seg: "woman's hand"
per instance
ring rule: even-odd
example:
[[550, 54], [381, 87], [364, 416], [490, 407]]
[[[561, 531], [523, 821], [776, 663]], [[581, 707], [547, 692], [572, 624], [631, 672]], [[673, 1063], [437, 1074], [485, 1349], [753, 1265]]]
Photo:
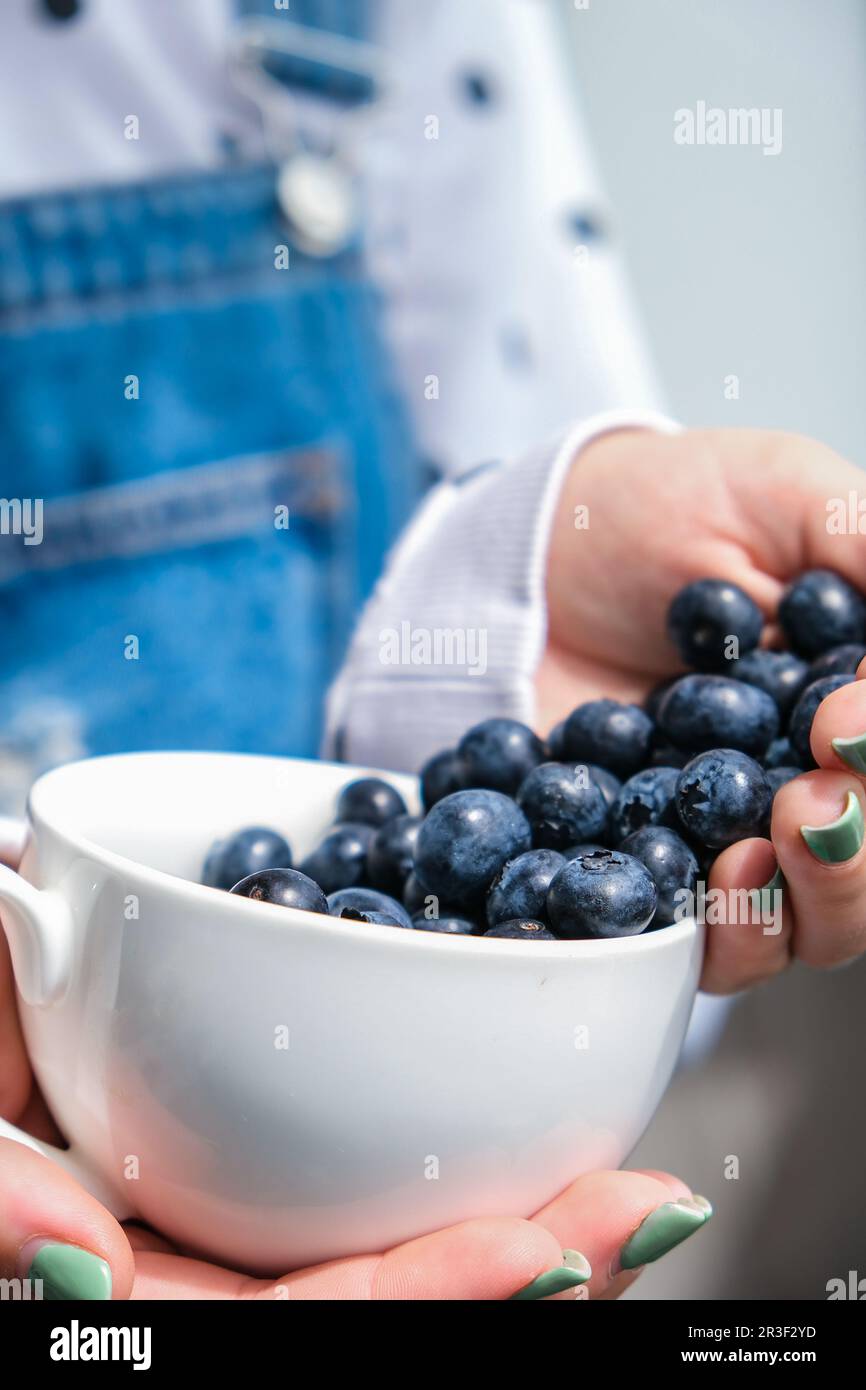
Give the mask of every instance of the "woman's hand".
[[[826, 447], [801, 437], [758, 431], [718, 430], [669, 436], [625, 430], [598, 439], [578, 457], [562, 492], [552, 534], [548, 573], [549, 644], [537, 677], [539, 726], [546, 730], [582, 701], [604, 695], [639, 701], [658, 680], [682, 666], [664, 631], [669, 601], [685, 583], [704, 576], [730, 579], [749, 593], [768, 617], [767, 642], [776, 640], [771, 621], [786, 583], [803, 570], [822, 566], [840, 571], [857, 587], [866, 587], [866, 534], [830, 534], [827, 503], [859, 492], [864, 475]], [[862, 847], [832, 848], [839, 835], [823, 837], [841, 862], [826, 862], [811, 852], [799, 830], [803, 826], [826, 826], [839, 819], [851, 790], [862, 809], [866, 803], [865, 779], [840, 760], [830, 740], [866, 735], [866, 679], [832, 693], [821, 705], [812, 729], [812, 750], [820, 770], [806, 773], [785, 786], [775, 798], [770, 840], [753, 838], [732, 846], [717, 857], [707, 887], [724, 891], [765, 886], [780, 867], [785, 879], [782, 929], [770, 931], [750, 922], [709, 926], [702, 987], [713, 992], [731, 992], [780, 972], [795, 955], [810, 965], [828, 967], [851, 960], [866, 948], [866, 856]]]
[[260, 1279], [180, 1254], [155, 1234], [134, 1227], [122, 1228], [92, 1197], [54, 1163], [18, 1143], [0, 1140], [0, 1278], [42, 1278], [43, 1297], [181, 1300], [508, 1300], [522, 1290], [522, 1298], [615, 1298], [635, 1279], [641, 1265], [661, 1256], [704, 1224], [710, 1213], [702, 1198], [695, 1202], [685, 1185], [667, 1174], [648, 1172], [598, 1172], [580, 1179], [530, 1221], [507, 1217], [473, 1220], [402, 1244], [384, 1253], [342, 1259], [272, 1279]]

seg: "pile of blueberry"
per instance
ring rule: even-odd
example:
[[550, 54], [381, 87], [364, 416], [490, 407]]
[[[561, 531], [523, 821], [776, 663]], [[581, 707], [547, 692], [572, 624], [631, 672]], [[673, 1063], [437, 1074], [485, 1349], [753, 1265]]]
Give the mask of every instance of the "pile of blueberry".
[[507, 718], [490, 718], [468, 730], [456, 748], [435, 754], [420, 771], [424, 816], [410, 815], [400, 793], [380, 778], [362, 778], [347, 785], [339, 796], [334, 824], [314, 851], [295, 868], [287, 842], [273, 831], [252, 827], [213, 847], [205, 865], [203, 882], [247, 897], [364, 922], [444, 933], [541, 940], [628, 936], [673, 922], [682, 890], [692, 893], [717, 852], [747, 836], [767, 834], [773, 796], [787, 781], [814, 765], [809, 739], [814, 712], [825, 695], [851, 680], [866, 651], [866, 601], [834, 571], [808, 571], [787, 587], [777, 617], [790, 650], [759, 649], [764, 617], [749, 595], [733, 584], [711, 578], [691, 583], [676, 596], [668, 613], [668, 632], [692, 673], [669, 678], [653, 690], [642, 707], [601, 698], [579, 706], [543, 740], [524, 724]]

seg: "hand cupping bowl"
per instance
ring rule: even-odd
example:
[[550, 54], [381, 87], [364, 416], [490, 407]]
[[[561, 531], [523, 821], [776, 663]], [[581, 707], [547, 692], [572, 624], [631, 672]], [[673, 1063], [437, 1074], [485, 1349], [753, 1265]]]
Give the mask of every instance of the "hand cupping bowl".
[[[0, 1131], [55, 1157], [121, 1217], [137, 1216], [181, 1244], [234, 1267], [271, 1273], [389, 1245], [462, 1219], [490, 1214], [530, 1215], [583, 1171], [620, 1165], [650, 1120], [672, 1073], [692, 1008], [701, 964], [702, 934], [694, 919], [631, 939], [539, 942], [448, 936], [294, 913], [197, 884], [205, 851], [216, 838], [248, 823], [270, 824], [286, 834], [299, 858], [332, 820], [337, 793], [355, 771], [325, 763], [218, 754], [139, 754], [69, 764], [39, 779], [30, 795], [30, 835], [19, 874], [0, 870], [0, 905], [11, 949], [22, 1021], [36, 1076], [71, 1149], [58, 1153], [3, 1123]], [[416, 809], [415, 780], [385, 773]]]

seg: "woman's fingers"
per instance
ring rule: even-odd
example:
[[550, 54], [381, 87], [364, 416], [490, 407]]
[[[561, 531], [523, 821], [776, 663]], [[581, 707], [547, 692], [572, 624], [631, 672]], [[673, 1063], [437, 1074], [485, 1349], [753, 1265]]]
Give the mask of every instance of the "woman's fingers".
[[866, 800], [863, 784], [853, 774], [839, 771], [812, 771], [783, 786], [774, 801], [771, 834], [785, 882], [782, 898], [789, 898], [789, 909], [793, 915], [793, 954], [809, 965], [826, 968], [852, 960], [866, 948], [866, 855], [863, 848], [863, 807]]
[[48, 1159], [13, 1140], [0, 1140], [0, 1272], [3, 1278], [41, 1280], [44, 1300], [98, 1300], [127, 1298], [133, 1283], [133, 1255], [123, 1231], [114, 1218], [70, 1176]]
[[137, 1252], [134, 1299], [373, 1300], [532, 1300], [579, 1297], [585, 1287], [591, 1297], [607, 1297], [622, 1291], [641, 1265], [659, 1258], [704, 1225], [710, 1214], [708, 1202], [694, 1198], [684, 1183], [666, 1174], [651, 1172], [601, 1172], [581, 1177], [530, 1221], [510, 1218], [472, 1220], [409, 1242], [380, 1255], [360, 1256], [294, 1272], [278, 1280], [259, 1280], [182, 1257], [149, 1251]]
[[[469, 1221], [398, 1246], [384, 1254], [353, 1257], [294, 1272], [276, 1280], [258, 1280], [194, 1260], [150, 1252], [137, 1255], [134, 1298], [300, 1300], [505, 1300], [546, 1272], [563, 1270], [563, 1253], [554, 1236], [541, 1226], [514, 1217]], [[585, 1272], [579, 1269], [580, 1283], [585, 1281]]]
[[710, 993], [725, 994], [740, 990], [777, 974], [789, 964], [793, 918], [785, 903], [786, 896], [776, 878], [778, 863], [773, 845], [767, 839], [753, 838], [736, 843], [721, 853], [712, 866], [703, 907], [706, 924], [706, 948], [700, 988]]

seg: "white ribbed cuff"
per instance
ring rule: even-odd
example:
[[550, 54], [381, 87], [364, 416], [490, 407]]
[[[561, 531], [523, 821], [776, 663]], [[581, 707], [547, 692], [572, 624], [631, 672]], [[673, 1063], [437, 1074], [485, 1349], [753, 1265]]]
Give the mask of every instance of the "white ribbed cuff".
[[615, 411], [599, 414], [573, 428], [555, 444], [520, 459], [473, 471], [436, 487], [390, 559], [386, 572], [362, 614], [346, 663], [330, 692], [324, 753], [360, 765], [415, 769], [432, 753], [451, 744], [475, 721], [493, 715], [507, 715], [533, 724], [535, 712], [534, 678], [546, 641], [545, 577], [550, 530], [563, 482], [578, 453], [600, 435], [625, 428], [676, 434], [680, 426], [659, 413]]

